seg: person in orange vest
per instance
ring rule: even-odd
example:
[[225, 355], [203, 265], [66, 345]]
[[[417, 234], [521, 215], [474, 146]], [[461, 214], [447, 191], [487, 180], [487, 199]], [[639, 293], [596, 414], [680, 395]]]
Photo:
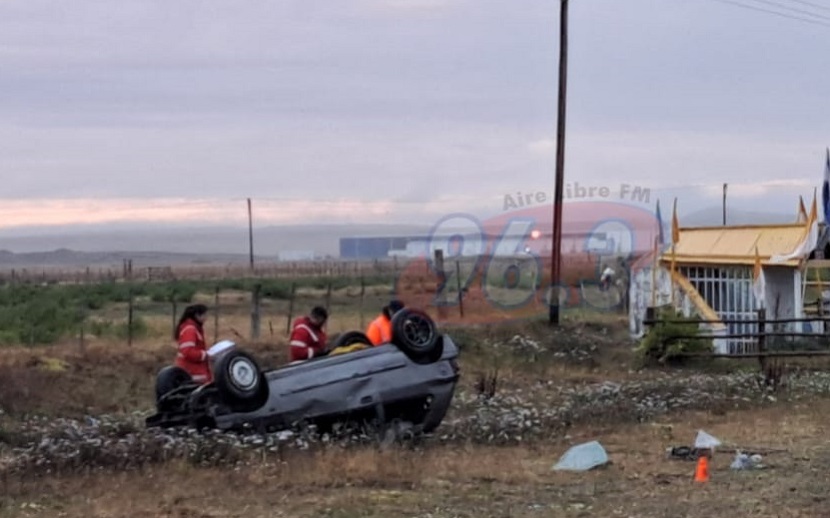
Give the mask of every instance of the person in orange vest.
[[211, 382], [213, 378], [211, 372], [203, 330], [203, 326], [208, 309], [204, 304], [196, 304], [186, 307], [178, 323], [174, 337], [177, 341], [177, 353], [175, 361], [175, 365], [185, 370], [195, 382], [205, 384]]
[[388, 305], [383, 308], [381, 314], [369, 324], [366, 333], [367, 336], [374, 346], [392, 342], [392, 329], [391, 320], [395, 313], [404, 308], [404, 304], [398, 300], [392, 300]]

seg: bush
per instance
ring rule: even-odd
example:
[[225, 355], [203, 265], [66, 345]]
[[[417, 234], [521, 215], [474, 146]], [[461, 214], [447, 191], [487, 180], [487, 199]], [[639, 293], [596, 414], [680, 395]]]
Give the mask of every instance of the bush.
[[[657, 315], [657, 322], [642, 339], [637, 351], [641, 358], [648, 363], [664, 363], [679, 364], [690, 358], [681, 355], [685, 353], [703, 353], [712, 351], [713, 343], [711, 338], [692, 338], [703, 334], [697, 322], [670, 308], [660, 308]], [[693, 337], [691, 338], [678, 338], [680, 337]]]

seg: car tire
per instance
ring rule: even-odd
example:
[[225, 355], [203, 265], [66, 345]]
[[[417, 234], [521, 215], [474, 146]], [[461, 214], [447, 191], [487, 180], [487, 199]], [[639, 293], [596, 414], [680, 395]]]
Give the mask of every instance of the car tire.
[[392, 342], [413, 360], [421, 362], [425, 361], [432, 362], [440, 358], [443, 347], [437, 328], [434, 322], [426, 312], [416, 309], [404, 308], [394, 315], [391, 322], [392, 328]]
[[333, 350], [341, 347], [345, 347], [357, 344], [363, 344], [368, 346], [372, 346], [371, 341], [365, 333], [358, 331], [349, 331], [339, 336], [333, 343], [331, 349]]
[[214, 375], [215, 384], [225, 398], [233, 402], [252, 402], [261, 397], [267, 389], [266, 381], [255, 359], [249, 354], [242, 351], [231, 351], [225, 355], [217, 362]]
[[183, 369], [177, 366], [169, 365], [161, 369], [157, 375], [155, 389], [157, 402], [166, 394], [180, 387], [193, 381], [189, 373]]

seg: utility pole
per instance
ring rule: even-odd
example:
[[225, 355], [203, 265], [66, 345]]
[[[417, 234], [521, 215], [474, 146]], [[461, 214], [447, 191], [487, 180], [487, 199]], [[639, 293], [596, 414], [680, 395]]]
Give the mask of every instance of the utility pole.
[[727, 187], [728, 183], [724, 183], [723, 186], [723, 202], [722, 206], [723, 214], [723, 226], [726, 226], [726, 207]]
[[560, 322], [559, 293], [558, 287], [561, 283], [561, 262], [563, 181], [564, 175], [566, 103], [567, 71], [567, 44], [568, 14], [568, 0], [561, 0], [560, 25], [559, 89], [558, 96], [557, 144], [555, 188], [553, 210], [553, 223], [551, 277], [551, 285], [549, 305], [549, 313], [550, 325], [558, 326]]
[[248, 217], [249, 229], [249, 248], [250, 268], [252, 272], [254, 269], [254, 256], [253, 243], [252, 220], [252, 215], [251, 198], [247, 198]]

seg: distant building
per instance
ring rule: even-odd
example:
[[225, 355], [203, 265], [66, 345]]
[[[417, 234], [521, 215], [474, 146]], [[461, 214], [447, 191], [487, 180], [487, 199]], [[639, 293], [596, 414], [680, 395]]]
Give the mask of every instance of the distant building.
[[[341, 238], [339, 243], [341, 259], [381, 259], [395, 256], [412, 258], [429, 256], [437, 246], [429, 236], [387, 236], [385, 237], [351, 237]], [[462, 238], [445, 246], [450, 250], [444, 250], [445, 256], [466, 256], [477, 255], [481, 250], [486, 255], [509, 256], [519, 253], [532, 252], [538, 255], [547, 257], [551, 254], [552, 233], [541, 231], [530, 236], [520, 235], [511, 236], [483, 235], [485, 241], [481, 249], [469, 244], [482, 239], [481, 235], [456, 236]], [[564, 254], [588, 253], [608, 256], [638, 254], [649, 250], [641, 245], [650, 238], [640, 238], [640, 250], [631, 250], [633, 238], [610, 232], [594, 232], [580, 230], [573, 232], [562, 232], [562, 250]]]
[[[425, 247], [429, 240], [428, 236], [414, 236], [408, 237], [400, 236], [390, 237], [352, 237], [340, 238], [340, 259], [378, 259], [390, 257], [390, 255], [401, 255], [400, 251], [406, 251], [406, 255], [409, 255], [409, 250], [420, 249], [419, 247]], [[422, 243], [419, 245], [414, 245], [410, 246], [410, 243]], [[389, 253], [395, 250], [394, 254]]]
[[310, 250], [293, 250], [289, 251], [285, 251], [279, 252], [278, 257], [278, 261], [312, 261], [318, 258], [318, 256], [314, 251]]

